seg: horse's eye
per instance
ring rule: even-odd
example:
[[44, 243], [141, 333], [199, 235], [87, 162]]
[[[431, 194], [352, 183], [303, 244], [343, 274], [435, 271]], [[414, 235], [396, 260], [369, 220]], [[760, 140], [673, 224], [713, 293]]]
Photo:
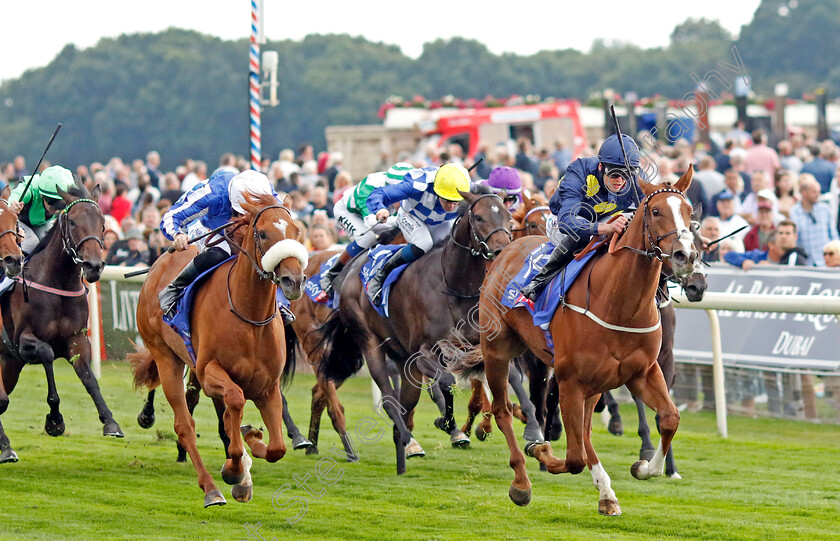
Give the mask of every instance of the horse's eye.
[[651, 212], [653, 216], [659, 216], [660, 214], [660, 213], [659, 209], [654, 207], [655, 208], [652, 208]]
[[479, 216], [476, 216], [476, 221], [479, 222], [484, 222], [484, 221], [483, 217]]
[[265, 231], [259, 231], [258, 235], [261, 240], [265, 240], [267, 237], [267, 235]]
[[68, 218], [69, 224], [71, 227], [75, 227], [76, 225], [74, 221], [74, 220]]

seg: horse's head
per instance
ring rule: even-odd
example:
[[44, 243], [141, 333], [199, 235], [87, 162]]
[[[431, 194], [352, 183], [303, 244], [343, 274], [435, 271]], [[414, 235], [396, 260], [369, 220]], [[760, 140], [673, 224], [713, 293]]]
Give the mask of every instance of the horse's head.
[[505, 206], [503, 200], [504, 194], [501, 196], [491, 193], [474, 194], [469, 192], [459, 192], [464, 199], [467, 208], [465, 212], [470, 233], [470, 241], [469, 246], [473, 255], [479, 255], [488, 260], [493, 260], [511, 241], [511, 214]]
[[[683, 290], [687, 298], [691, 302], [697, 302], [703, 299], [703, 296], [707, 287], [706, 276], [704, 269], [705, 264], [699, 256], [695, 261], [694, 266], [694, 270], [690, 273], [679, 278], [674, 276], [669, 267], [662, 268], [663, 275], [669, 281], [677, 283]], [[699, 220], [702, 213], [702, 205], [698, 202], [694, 207], [690, 227], [694, 238], [693, 242], [696, 249], [700, 252], [703, 246], [703, 242], [699, 231], [700, 227]]]
[[684, 194], [691, 182], [694, 170], [690, 166], [688, 170], [673, 186], [669, 183], [661, 184], [652, 184], [641, 180], [640, 184], [645, 195], [641, 209], [645, 233], [645, 244], [656, 256], [661, 258], [671, 269], [676, 278], [681, 279], [695, 271], [695, 264], [699, 258], [699, 253], [694, 243], [694, 235], [690, 228], [692, 213], [692, 208]]
[[551, 215], [551, 211], [542, 195], [535, 193], [523, 198], [523, 203], [513, 214], [513, 218], [516, 227], [512, 230], [514, 239], [532, 235], [546, 235], [547, 220]]
[[0, 195], [0, 257], [5, 268], [5, 272], [8, 277], [12, 278], [20, 274], [22, 267], [22, 254], [19, 242], [17, 215], [8, 207], [8, 201], [11, 191], [8, 185]]
[[301, 232], [291, 216], [290, 208], [292, 203], [291, 197], [287, 195], [283, 205], [279, 205], [274, 197], [269, 195], [255, 195], [247, 194], [248, 201], [242, 203], [242, 207], [250, 217], [250, 224], [245, 234], [245, 246], [248, 251], [247, 239], [252, 238], [254, 243], [254, 257], [263, 272], [282, 289], [285, 296], [290, 300], [297, 300], [302, 294], [306, 278], [304, 270], [308, 262], [308, 252], [300, 242]]
[[102, 255], [104, 228], [105, 220], [97, 202], [100, 192], [98, 184], [90, 194], [85, 187], [80, 183], [66, 191], [57, 188], [58, 193], [64, 201], [64, 209], [60, 211], [55, 227], [59, 227], [59, 231], [63, 244], [63, 249], [76, 265], [80, 265], [85, 279], [90, 283], [98, 281], [104, 267], [104, 263]]

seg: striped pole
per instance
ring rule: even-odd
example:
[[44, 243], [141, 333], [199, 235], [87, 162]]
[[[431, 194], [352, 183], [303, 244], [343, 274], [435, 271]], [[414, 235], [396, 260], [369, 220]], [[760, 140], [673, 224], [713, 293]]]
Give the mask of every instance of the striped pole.
[[259, 171], [261, 163], [261, 131], [260, 124], [261, 120], [260, 89], [260, 63], [259, 59], [260, 51], [259, 39], [260, 5], [263, 3], [259, 0], [251, 0], [251, 29], [249, 58], [250, 80], [250, 153], [252, 169]]

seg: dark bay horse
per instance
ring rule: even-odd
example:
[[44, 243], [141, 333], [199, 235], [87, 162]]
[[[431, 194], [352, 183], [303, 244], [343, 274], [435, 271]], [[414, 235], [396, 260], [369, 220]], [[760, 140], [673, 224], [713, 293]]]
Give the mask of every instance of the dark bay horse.
[[[419, 399], [424, 376], [439, 382], [446, 402], [444, 419], [435, 425], [451, 435], [458, 430], [452, 411], [451, 385], [455, 378], [443, 369], [432, 349], [440, 339], [469, 344], [477, 344], [478, 334], [467, 321], [477, 315], [477, 301], [488, 261], [493, 259], [510, 241], [510, 215], [499, 196], [487, 193], [478, 195], [462, 192], [465, 201], [461, 209], [463, 213], [456, 221], [449, 237], [406, 268], [390, 292], [390, 318], [382, 318], [371, 305], [359, 278], [359, 270], [367, 258], [359, 257], [348, 265], [347, 277], [340, 286], [340, 308], [327, 323], [324, 332], [327, 361], [324, 367], [326, 377], [340, 381], [359, 370], [363, 353], [372, 377], [383, 393], [382, 406], [394, 423], [394, 435], [398, 475], [405, 472], [406, 446], [423, 451], [410, 434], [411, 415]], [[385, 357], [386, 353], [400, 365], [402, 380], [399, 398], [391, 383]]]
[[652, 460], [636, 462], [631, 469], [632, 476], [642, 479], [662, 475], [665, 455], [679, 424], [679, 414], [670, 397], [661, 371], [656, 361], [661, 343], [659, 316], [654, 301], [663, 261], [678, 278], [693, 272], [698, 255], [690, 229], [691, 207], [683, 194], [691, 182], [692, 173], [691, 168], [673, 187], [640, 182], [645, 197], [623, 235], [613, 239], [608, 252], [588, 262], [566, 296], [564, 305], [555, 312], [549, 327], [554, 343], [554, 353], [548, 349], [542, 330], [535, 326], [526, 308], [504, 309], [500, 299], [510, 278], [516, 275], [528, 254], [542, 242], [540, 238], [525, 238], [510, 244], [494, 262], [485, 281], [480, 302], [481, 353], [493, 399], [493, 412], [498, 426], [505, 436], [511, 453], [510, 464], [516, 474], [508, 494], [517, 505], [525, 505], [530, 502], [531, 484], [525, 468], [525, 459], [512, 429], [511, 413], [506, 403], [509, 360], [529, 349], [546, 364], [552, 365], [559, 388], [559, 406], [566, 430], [567, 448], [565, 461], [553, 456], [550, 443], [530, 444], [525, 450], [546, 465], [549, 472], [578, 474], [587, 466], [600, 493], [599, 512], [608, 515], [620, 515], [621, 510], [606, 471], [600, 463], [590, 440], [592, 413], [601, 393], [625, 385], [660, 415], [661, 441]]
[[[7, 393], [11, 393], [18, 381], [20, 372], [26, 364], [43, 364], [47, 378], [50, 413], [46, 416], [45, 431], [52, 436], [62, 435], [65, 428], [53, 372], [53, 360], [64, 357], [71, 363], [97, 408], [105, 436], [124, 436], [101, 395], [98, 383], [90, 368], [91, 345], [87, 336], [88, 318], [87, 291], [81, 277], [90, 283], [98, 281], [104, 265], [101, 250], [103, 242], [104, 218], [96, 202], [99, 192], [98, 185], [91, 194], [79, 184], [68, 193], [58, 189], [66, 207], [57, 216], [55, 224], [34, 249], [27, 263], [19, 283], [12, 292], [4, 294], [1, 300], [4, 329], [11, 341], [0, 344], [0, 360], [3, 384]], [[0, 425], [0, 444], [8, 460], [11, 452], [7, 436]]]
[[[255, 456], [274, 463], [286, 454], [282, 431], [283, 402], [280, 387], [280, 377], [286, 364], [287, 346], [282, 319], [276, 317], [276, 288], [278, 283], [287, 298], [296, 299], [302, 294], [307, 253], [299, 241], [300, 231], [292, 219], [288, 206], [292, 202], [288, 196], [281, 207], [272, 196], [255, 196], [242, 205], [247, 213], [238, 220], [244, 231], [238, 256], [222, 265], [205, 280], [196, 293], [190, 318], [193, 346], [196, 356], [195, 376], [205, 394], [224, 403], [225, 432], [230, 442], [222, 474], [223, 481], [234, 486], [232, 494], [239, 501], [249, 501], [254, 493], [250, 473], [251, 459], [243, 447], [243, 438]], [[162, 320], [158, 293], [173, 279], [196, 253], [192, 248], [186, 252], [162, 255], [152, 268], [141, 289], [137, 313], [138, 328], [147, 348], [131, 356], [135, 385], [152, 388], [161, 385], [173, 411], [178, 442], [186, 449], [197, 473], [199, 485], [205, 493], [204, 506], [227, 503], [204, 465], [196, 447], [195, 423], [189, 413], [182, 380], [185, 367], [191, 360], [183, 340]], [[269, 432], [269, 444], [262, 442], [262, 432], [249, 426], [240, 428], [245, 400], [253, 400]]]

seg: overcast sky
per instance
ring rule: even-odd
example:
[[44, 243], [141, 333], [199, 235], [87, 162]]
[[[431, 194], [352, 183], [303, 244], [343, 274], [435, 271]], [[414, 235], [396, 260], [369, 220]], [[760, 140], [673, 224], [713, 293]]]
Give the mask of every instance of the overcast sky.
[[[495, 53], [509, 52], [526, 55], [542, 50], [572, 48], [587, 51], [595, 38], [628, 41], [646, 48], [667, 45], [672, 28], [690, 16], [716, 19], [736, 36], [742, 25], [749, 23], [760, 0], [708, 0], [694, 4], [661, 0], [646, 0], [642, 2], [535, 0], [524, 2], [497, 1], [483, 3], [434, 0], [403, 2], [376, 0], [317, 0], [309, 2], [274, 0], [264, 0], [264, 24], [267, 37], [273, 40], [288, 39], [299, 40], [309, 34], [345, 33], [400, 46], [405, 55], [417, 58], [422, 51], [422, 43], [459, 36], [480, 41]], [[192, 29], [226, 39], [248, 38], [250, 31], [250, 0], [0, 0], [0, 80], [18, 77], [27, 69], [45, 66], [70, 42], [82, 49], [94, 46], [100, 38], [140, 32], [157, 32], [173, 27]]]

